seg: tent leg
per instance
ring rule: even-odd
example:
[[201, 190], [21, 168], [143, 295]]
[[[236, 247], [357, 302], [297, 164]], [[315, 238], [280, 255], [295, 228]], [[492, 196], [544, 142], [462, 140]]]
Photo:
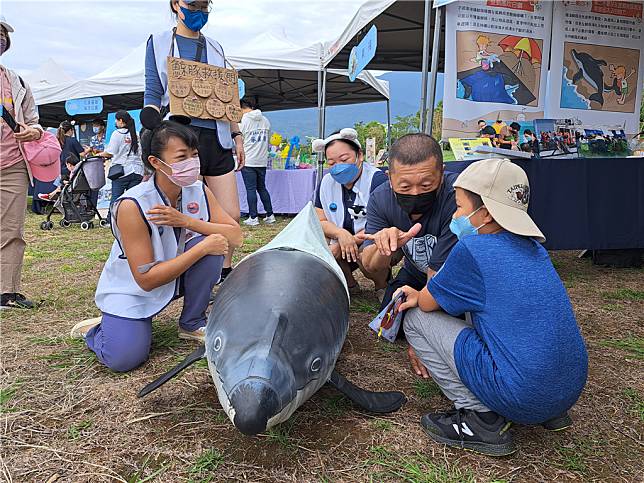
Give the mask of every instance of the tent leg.
[[[326, 101], [325, 97], [326, 83], [326, 69], [318, 70], [318, 136], [320, 139], [324, 139], [325, 125], [325, 117]], [[317, 192], [322, 181], [324, 161], [324, 153], [317, 153], [317, 162], [316, 185], [315, 193]]]
[[387, 99], [386, 103], [387, 115], [387, 126], [386, 141], [386, 145], [387, 151], [390, 149], [391, 145], [391, 118], [390, 99]]
[[326, 126], [326, 89], [327, 71], [325, 67], [322, 74], [322, 134], [321, 138], [325, 138]]
[[429, 39], [431, 27], [430, 24], [430, 18], [432, 6], [431, 5], [431, 0], [425, 0], [423, 43], [422, 73], [421, 88], [420, 124], [420, 131], [425, 132], [427, 101], [428, 72], [429, 62]]
[[442, 16], [444, 7], [435, 8], [434, 30], [431, 65], [431, 73], [429, 81], [429, 105], [426, 123], [427, 130], [425, 132], [431, 136], [433, 125], [435, 100], [436, 96], [436, 83], [438, 71], [438, 66], [440, 51], [440, 35], [442, 27]]

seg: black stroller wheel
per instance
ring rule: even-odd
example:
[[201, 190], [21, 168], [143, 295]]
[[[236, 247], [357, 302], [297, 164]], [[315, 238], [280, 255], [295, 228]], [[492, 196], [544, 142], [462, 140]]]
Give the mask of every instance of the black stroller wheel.
[[83, 222], [80, 224], [80, 228], [83, 230], [88, 230], [90, 228], [90, 224], [87, 222]]
[[92, 229], [94, 228], [94, 224], [93, 221], [90, 221], [89, 224], [89, 228]]
[[66, 228], [68, 228], [71, 224], [70, 222], [63, 218], [64, 219], [61, 219], [59, 223], [61, 227]]
[[[53, 228], [53, 224], [52, 222], [48, 221], [43, 221], [42, 223], [41, 221], [40, 228], [42, 230], [50, 230]], [[50, 228], [50, 223], [51, 223], [51, 227]]]
[[109, 222], [105, 219], [101, 219], [99, 223], [101, 227], [107, 227], [109, 226]]

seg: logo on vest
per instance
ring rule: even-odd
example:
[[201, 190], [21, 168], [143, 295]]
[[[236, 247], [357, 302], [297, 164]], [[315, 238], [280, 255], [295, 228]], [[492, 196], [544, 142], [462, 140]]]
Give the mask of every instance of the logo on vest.
[[194, 214], [198, 213], [199, 209], [199, 204], [196, 202], [191, 202], [187, 204], [187, 209], [189, 213]]

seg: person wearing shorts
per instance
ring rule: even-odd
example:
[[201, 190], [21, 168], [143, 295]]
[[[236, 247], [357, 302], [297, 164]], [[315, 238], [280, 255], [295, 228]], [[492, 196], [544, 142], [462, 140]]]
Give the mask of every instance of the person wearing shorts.
[[[171, 30], [154, 34], [149, 37], [146, 50], [145, 73], [144, 109], [141, 116], [142, 124], [146, 128], [146, 116], [153, 116], [169, 105], [167, 66], [167, 56], [172, 56], [208, 64], [219, 67], [227, 67], [227, 63], [223, 49], [218, 42], [199, 33], [207, 22], [211, 9], [211, 0], [170, 0], [170, 8], [177, 21], [176, 26]], [[242, 139], [238, 124], [234, 122], [191, 118], [190, 126], [198, 137], [201, 175], [225, 211], [237, 222], [241, 219], [235, 173], [234, 149], [237, 156], [237, 170], [243, 169], [245, 158]], [[232, 246], [225, 258], [221, 277], [222, 281], [231, 270], [231, 263], [233, 252]]]

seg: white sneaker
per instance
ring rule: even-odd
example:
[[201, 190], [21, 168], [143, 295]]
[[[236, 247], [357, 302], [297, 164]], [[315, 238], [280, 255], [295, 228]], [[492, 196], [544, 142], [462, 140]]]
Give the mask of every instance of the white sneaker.
[[84, 339], [91, 328], [101, 323], [102, 317], [103, 316], [84, 320], [78, 323], [71, 329], [70, 336], [71, 338]]
[[203, 343], [205, 343], [206, 330], [205, 326], [199, 328], [194, 331], [188, 331], [180, 327], [178, 331], [178, 337], [181, 339], [190, 340], [194, 340]]
[[272, 224], [276, 222], [274, 215], [271, 215], [264, 218], [264, 223], [267, 224]]
[[259, 221], [257, 217], [253, 218], [250, 217], [242, 223], [248, 226], [255, 226], [259, 225]]

